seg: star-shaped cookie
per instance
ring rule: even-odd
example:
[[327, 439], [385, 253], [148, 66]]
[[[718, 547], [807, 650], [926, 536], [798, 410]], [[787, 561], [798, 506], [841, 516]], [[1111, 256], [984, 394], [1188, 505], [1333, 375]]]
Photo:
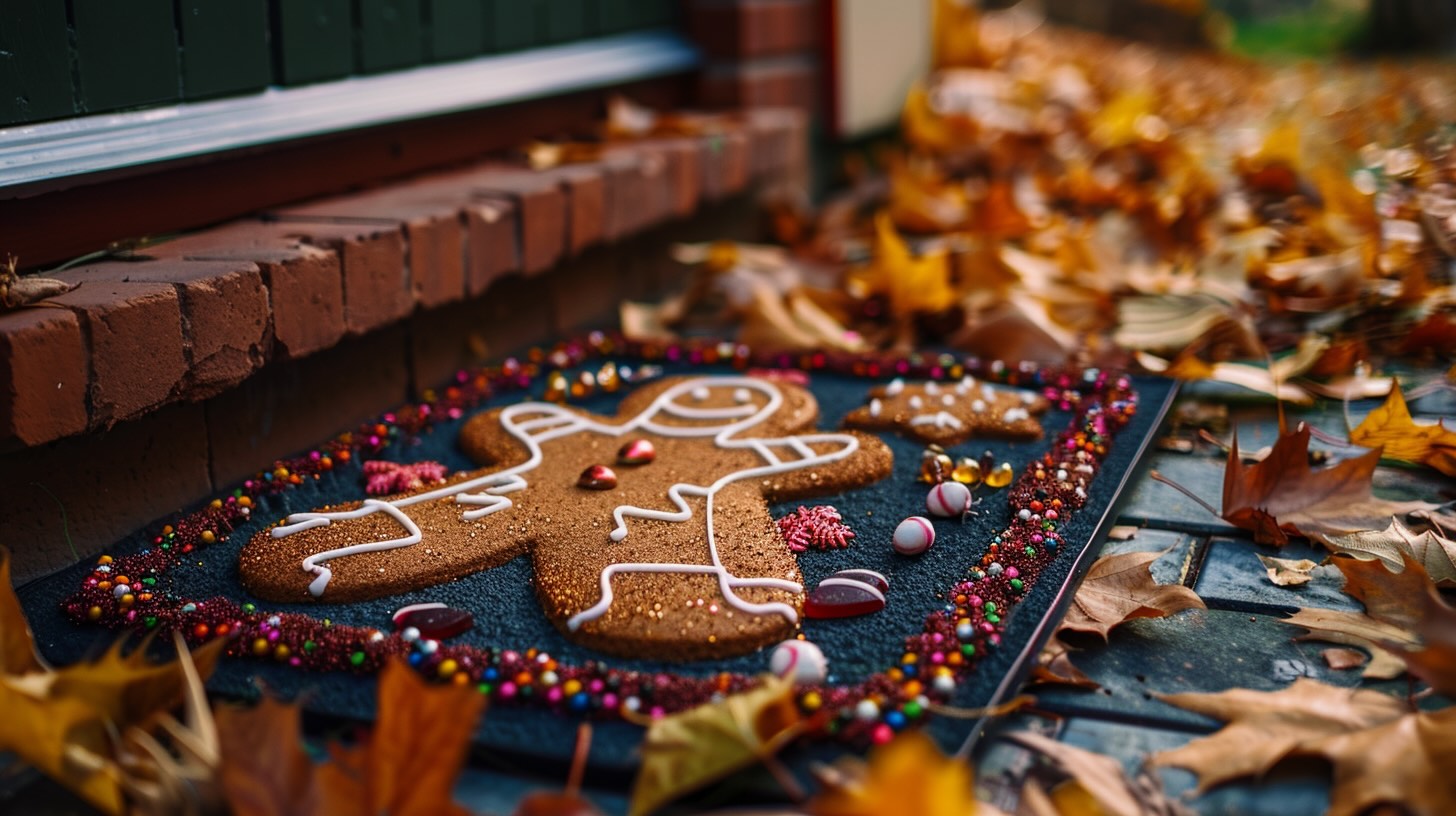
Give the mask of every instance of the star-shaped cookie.
[[1031, 440], [1041, 438], [1043, 431], [1038, 417], [1049, 408], [1048, 400], [1030, 391], [998, 387], [967, 377], [956, 383], [919, 382], [907, 383], [900, 379], [871, 389], [868, 404], [851, 412], [844, 420], [844, 427], [866, 430], [892, 430], [926, 443], [953, 445], [974, 437]]

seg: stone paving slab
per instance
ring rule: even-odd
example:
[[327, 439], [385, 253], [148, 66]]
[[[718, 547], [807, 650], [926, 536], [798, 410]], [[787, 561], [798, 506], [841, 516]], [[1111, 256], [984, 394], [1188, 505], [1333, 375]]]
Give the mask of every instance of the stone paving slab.
[[1135, 620], [1113, 631], [1106, 649], [1096, 645], [1095, 639], [1072, 659], [1075, 665], [1103, 686], [1097, 690], [1070, 689], [1050, 686], [1034, 689], [1040, 707], [1069, 716], [1086, 716], [1179, 729], [1212, 730], [1218, 722], [1177, 708], [1155, 699], [1154, 693], [1215, 692], [1237, 687], [1265, 691], [1280, 690], [1301, 675], [1334, 685], [1405, 691], [1405, 681], [1362, 683], [1358, 670], [1337, 671], [1327, 667], [1320, 653], [1335, 644], [1293, 641], [1304, 630], [1281, 623], [1277, 617], [1213, 609], [1186, 612], [1164, 619]]
[[1256, 556], [1263, 555], [1296, 560], [1305, 558], [1320, 564], [1330, 555], [1324, 548], [1309, 542], [1294, 541], [1282, 549], [1261, 546], [1248, 539], [1213, 538], [1209, 543], [1194, 588], [1210, 607], [1272, 614], [1278, 611], [1310, 607], [1359, 611], [1364, 607], [1342, 591], [1344, 576], [1334, 565], [1324, 564], [1311, 571], [1313, 579], [1305, 585], [1280, 587], [1268, 579], [1266, 570]]

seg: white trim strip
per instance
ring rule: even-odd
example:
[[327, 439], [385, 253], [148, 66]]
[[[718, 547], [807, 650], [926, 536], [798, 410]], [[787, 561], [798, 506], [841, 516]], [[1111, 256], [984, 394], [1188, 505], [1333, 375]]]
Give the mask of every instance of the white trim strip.
[[0, 128], [0, 189], [341, 131], [492, 106], [685, 71], [699, 65], [700, 53], [675, 31], [666, 29], [620, 35], [515, 53], [294, 88], [275, 88], [249, 96]]

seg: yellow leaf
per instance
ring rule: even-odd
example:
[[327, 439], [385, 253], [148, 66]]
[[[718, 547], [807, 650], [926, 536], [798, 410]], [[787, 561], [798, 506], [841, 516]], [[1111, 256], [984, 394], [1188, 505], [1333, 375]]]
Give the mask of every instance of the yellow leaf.
[[949, 152], [964, 142], [948, 120], [931, 107], [929, 94], [923, 84], [916, 82], [908, 92], [902, 112], [902, 131], [907, 142], [922, 150], [939, 153]]
[[973, 774], [969, 765], [953, 757], [944, 756], [928, 736], [916, 731], [903, 734], [872, 752], [866, 765], [825, 790], [808, 803], [807, 811], [814, 816], [967, 816], [977, 810], [973, 787]]
[[802, 731], [803, 723], [794, 700], [793, 683], [766, 674], [755, 688], [680, 713], [652, 720], [641, 746], [642, 763], [631, 793], [630, 814], [648, 814], [677, 798], [775, 754]]
[[984, 58], [981, 47], [979, 30], [980, 14], [976, 3], [963, 0], [934, 0], [933, 18], [932, 63], [933, 68], [960, 67], [977, 67], [983, 64]]
[[42, 671], [47, 668], [35, 651], [33, 637], [17, 596], [11, 589], [11, 583], [8, 551], [0, 547], [0, 675], [8, 675]]
[[916, 258], [894, 227], [888, 213], [882, 212], [876, 216], [876, 236], [874, 256], [870, 264], [851, 272], [848, 280], [850, 291], [860, 297], [882, 295], [888, 297], [890, 310], [897, 317], [905, 318], [920, 312], [941, 312], [955, 303], [955, 293], [949, 282], [950, 270], [948, 252], [942, 248], [932, 249]]
[[[10, 583], [8, 551], [0, 547], [0, 660], [0, 751], [12, 751], [24, 761], [62, 783], [97, 808], [109, 813], [121, 813], [126, 806], [121, 769], [115, 753], [114, 735], [132, 728], [152, 728], [156, 717], [185, 699], [190, 677], [178, 661], [156, 664], [147, 661], [145, 643], [124, 655], [120, 641], [97, 660], [52, 671], [36, 656], [28, 624]], [[218, 659], [227, 641], [218, 639], [194, 653], [198, 672], [205, 678]]]
[[1385, 403], [1370, 413], [1350, 434], [1350, 440], [1363, 447], [1382, 447], [1382, 457], [1429, 466], [1449, 476], [1456, 476], [1456, 431], [1446, 428], [1441, 420], [1431, 424], [1417, 424], [1411, 415], [1400, 388], [1392, 388]]

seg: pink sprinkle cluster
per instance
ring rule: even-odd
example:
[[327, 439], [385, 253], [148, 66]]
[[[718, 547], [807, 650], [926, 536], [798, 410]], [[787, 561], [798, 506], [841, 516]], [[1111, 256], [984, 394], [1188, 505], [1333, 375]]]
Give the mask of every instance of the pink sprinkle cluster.
[[842, 517], [835, 507], [825, 505], [810, 508], [801, 506], [794, 512], [777, 520], [777, 524], [790, 550], [796, 553], [804, 552], [811, 546], [820, 550], [846, 548], [856, 534], [843, 523]]
[[411, 464], [403, 464], [379, 460], [365, 461], [363, 467], [367, 478], [366, 491], [369, 495], [385, 495], [405, 492], [417, 489], [429, 484], [437, 484], [444, 481], [446, 470], [444, 465], [429, 460]]

